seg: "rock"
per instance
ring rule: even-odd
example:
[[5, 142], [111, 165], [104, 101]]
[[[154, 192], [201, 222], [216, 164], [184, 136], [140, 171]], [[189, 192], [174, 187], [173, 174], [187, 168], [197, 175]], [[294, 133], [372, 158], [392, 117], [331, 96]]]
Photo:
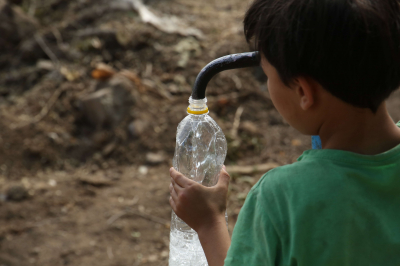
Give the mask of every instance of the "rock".
[[5, 202], [7, 198], [6, 194], [4, 194], [0, 193], [0, 203], [3, 202]]
[[80, 99], [79, 104], [83, 114], [90, 124], [97, 128], [108, 127], [115, 127], [128, 112], [131, 104], [133, 103], [130, 91], [133, 87], [133, 83], [126, 78], [121, 76], [116, 76], [107, 83], [108, 86]]
[[140, 166], [138, 169], [139, 173], [142, 175], [146, 175], [147, 174], [149, 170], [148, 167], [144, 166]]
[[6, 199], [10, 201], [21, 201], [27, 198], [28, 196], [28, 192], [26, 188], [22, 185], [13, 185], [9, 187], [6, 192]]
[[166, 159], [166, 157], [164, 153], [160, 152], [156, 153], [151, 153], [151, 152], [146, 154], [146, 162], [150, 164], [158, 164], [163, 163]]
[[152, 256], [151, 254], [148, 258], [149, 263], [150, 262], [154, 262], [158, 261], [159, 258], [158, 255], [154, 254]]
[[142, 135], [146, 130], [148, 127], [148, 122], [141, 120], [134, 120], [129, 124], [128, 129], [129, 133], [134, 137], [138, 137]]
[[97, 187], [101, 187], [108, 186], [112, 185], [112, 183], [102, 172], [98, 172], [92, 175], [87, 175], [79, 177], [78, 180], [83, 184], [91, 185]]
[[200, 55], [201, 53], [201, 48], [200, 44], [196, 39], [192, 37], [189, 37], [182, 40], [176, 45], [175, 50], [176, 52], [180, 54], [180, 58], [177, 64], [179, 67], [184, 68], [186, 67], [189, 61], [192, 56], [196, 57]]
[[161, 257], [163, 258], [167, 258], [169, 254], [170, 253], [166, 250], [163, 250], [161, 253]]
[[52, 61], [50, 60], [45, 60], [41, 59], [43, 60], [38, 60], [36, 63], [36, 67], [42, 70], [44, 70], [51, 71], [55, 69], [55, 67]]
[[291, 141], [291, 145], [295, 147], [301, 146], [302, 145], [302, 141], [298, 139], [294, 139]]
[[106, 88], [98, 91], [82, 99], [81, 103], [81, 107], [85, 117], [91, 124], [97, 127], [101, 127], [107, 124], [114, 122], [115, 116], [113, 113], [113, 99], [112, 95], [113, 93], [111, 88]]

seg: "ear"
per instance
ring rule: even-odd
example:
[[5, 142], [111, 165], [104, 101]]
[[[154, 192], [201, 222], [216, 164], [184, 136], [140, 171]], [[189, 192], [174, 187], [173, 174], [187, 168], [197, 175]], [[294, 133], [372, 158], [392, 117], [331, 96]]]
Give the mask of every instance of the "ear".
[[307, 110], [313, 106], [315, 102], [315, 85], [313, 80], [307, 77], [306, 77], [301, 76], [294, 79], [295, 87], [296, 94], [298, 95], [300, 102], [300, 106], [304, 111]]

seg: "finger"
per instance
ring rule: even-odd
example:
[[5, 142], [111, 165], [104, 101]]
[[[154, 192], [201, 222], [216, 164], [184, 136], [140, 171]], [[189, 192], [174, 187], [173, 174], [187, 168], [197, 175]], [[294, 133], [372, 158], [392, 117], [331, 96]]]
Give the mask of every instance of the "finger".
[[[183, 188], [182, 188], [175, 183], [171, 183], [169, 187], [170, 194], [172, 195], [173, 192], [175, 195], [179, 195], [177, 194], [180, 193]], [[175, 201], [177, 198], [176, 196], [176, 198]]]
[[176, 205], [172, 197], [172, 195], [169, 199], [170, 206], [171, 206], [174, 212], [176, 212]]
[[193, 183], [194, 181], [191, 180], [184, 176], [179, 172], [177, 171], [173, 168], [171, 168], [170, 171], [170, 175], [179, 186], [184, 187], [185, 187]]
[[226, 188], [229, 186], [230, 177], [227, 171], [226, 172], [226, 167], [223, 167], [220, 172], [219, 180], [218, 181], [217, 186], [227, 187]]
[[179, 201], [178, 200], [178, 196], [177, 193], [173, 188], [170, 192], [170, 194], [172, 198], [174, 201], [175, 202]]
[[171, 184], [174, 186], [172, 187], [178, 191], [181, 189], [183, 189], [183, 187], [182, 187], [176, 183], [174, 179], [172, 177], [171, 180]]

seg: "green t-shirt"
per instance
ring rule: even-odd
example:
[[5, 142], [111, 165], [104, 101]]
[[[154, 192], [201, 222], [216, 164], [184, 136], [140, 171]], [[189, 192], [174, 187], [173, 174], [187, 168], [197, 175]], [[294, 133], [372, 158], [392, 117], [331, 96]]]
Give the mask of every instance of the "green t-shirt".
[[232, 237], [232, 242], [224, 265], [235, 266], [275, 265], [320, 266], [352, 266], [363, 265], [396, 266], [400, 265], [400, 145], [380, 155], [369, 156], [338, 150], [307, 150], [295, 163], [277, 168], [265, 174], [251, 190], [239, 215]]

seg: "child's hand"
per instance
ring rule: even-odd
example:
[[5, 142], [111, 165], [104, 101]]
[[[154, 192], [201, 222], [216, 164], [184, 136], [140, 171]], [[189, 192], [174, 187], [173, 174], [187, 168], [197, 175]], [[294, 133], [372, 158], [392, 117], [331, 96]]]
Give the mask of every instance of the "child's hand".
[[225, 223], [225, 214], [228, 188], [230, 177], [226, 170], [224, 165], [220, 173], [219, 182], [214, 187], [206, 187], [184, 176], [173, 168], [170, 169], [171, 182], [170, 187], [170, 194], [171, 196], [169, 200], [171, 206], [175, 213], [192, 228], [199, 233], [199, 230], [206, 230], [213, 227], [217, 223]]

